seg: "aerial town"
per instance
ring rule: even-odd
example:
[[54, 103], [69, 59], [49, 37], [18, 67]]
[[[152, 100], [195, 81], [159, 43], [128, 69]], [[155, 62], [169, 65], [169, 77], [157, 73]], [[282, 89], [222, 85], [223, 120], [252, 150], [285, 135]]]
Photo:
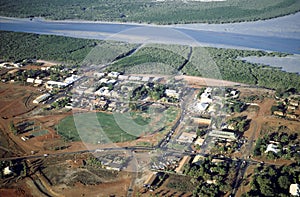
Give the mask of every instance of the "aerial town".
[[[300, 95], [289, 92], [279, 96], [275, 91], [233, 82], [217, 80], [212, 82], [200, 80], [196, 77], [156, 75], [128, 74], [111, 71], [98, 72], [93, 70], [80, 75], [80, 69], [36, 60], [28, 60], [18, 64], [7, 62], [1, 63], [1, 125], [7, 125], [5, 134], [9, 141], [18, 145], [23, 150], [10, 150], [9, 157], [3, 157], [1, 165], [3, 185], [25, 178], [27, 184], [38, 186], [39, 192], [55, 196], [62, 192], [67, 196], [72, 194], [74, 184], [79, 186], [78, 192], [86, 193], [84, 186], [88, 185], [96, 191], [102, 190], [106, 194], [113, 196], [125, 195], [131, 193], [135, 195], [190, 196], [196, 193], [206, 195], [239, 195], [246, 190], [251, 191], [250, 178], [256, 173], [256, 169], [267, 170], [273, 166], [291, 164], [294, 160], [299, 161], [300, 145], [298, 133], [300, 111], [299, 107]], [[127, 185], [121, 190], [105, 190], [104, 181], [115, 187], [120, 183]], [[290, 192], [299, 191], [299, 185], [289, 180], [290, 185], [286, 186]], [[69, 179], [60, 179], [55, 176], [67, 176]], [[196, 180], [200, 181], [201, 185], [195, 186]], [[117, 126], [107, 125], [108, 120], [112, 124], [117, 124]], [[89, 171], [89, 179], [83, 172]], [[26, 180], [29, 175], [35, 178]], [[57, 169], [58, 164], [63, 169]]]
[[296, 197], [300, 195], [300, 0], [83, 0], [0, 0], [0, 197]]

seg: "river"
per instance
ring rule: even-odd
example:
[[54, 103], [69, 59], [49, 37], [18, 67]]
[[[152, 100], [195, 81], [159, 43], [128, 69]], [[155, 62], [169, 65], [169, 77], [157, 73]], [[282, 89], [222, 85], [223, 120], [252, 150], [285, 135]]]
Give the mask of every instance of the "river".
[[[171, 43], [186, 44], [217, 47], [245, 49], [250, 49], [285, 52], [295, 54], [300, 54], [300, 42], [299, 29], [300, 13], [283, 18], [265, 21], [251, 22], [236, 24], [217, 24], [213, 25], [205, 24], [179, 25], [161, 26], [142, 24], [128, 24], [81, 21], [49, 21], [42, 19], [35, 19], [31, 20], [14, 18], [0, 17], [0, 30], [44, 34], [60, 35], [80, 38], [105, 39], [119, 40], [133, 42], [156, 42]], [[280, 24], [277, 24], [278, 28], [270, 34], [268, 30], [276, 24], [276, 20], [284, 27], [280, 30]], [[289, 24], [287, 28], [285, 24]], [[247, 27], [249, 32], [247, 35]]]

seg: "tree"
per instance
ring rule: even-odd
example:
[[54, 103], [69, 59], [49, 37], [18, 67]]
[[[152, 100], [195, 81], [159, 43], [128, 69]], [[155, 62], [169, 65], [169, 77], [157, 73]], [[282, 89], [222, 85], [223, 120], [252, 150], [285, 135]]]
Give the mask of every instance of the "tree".
[[258, 156], [261, 155], [261, 149], [260, 151], [262, 143], [262, 139], [260, 138], [258, 138], [254, 149], [254, 156]]
[[9, 127], [10, 127], [10, 131], [13, 132], [14, 135], [17, 135], [18, 133], [18, 131], [13, 122], [14, 121], [11, 121]]
[[287, 176], [280, 176], [278, 179], [278, 183], [281, 188], [284, 189], [288, 189], [291, 183], [288, 178]]

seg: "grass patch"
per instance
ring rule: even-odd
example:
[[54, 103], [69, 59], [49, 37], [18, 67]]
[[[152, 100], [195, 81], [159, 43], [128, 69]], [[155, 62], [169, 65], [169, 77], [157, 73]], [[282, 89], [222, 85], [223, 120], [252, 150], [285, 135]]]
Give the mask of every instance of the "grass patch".
[[135, 140], [139, 136], [136, 136], [129, 134], [119, 127], [113, 115], [104, 113], [86, 113], [82, 114], [78, 114], [71, 116], [69, 116], [62, 120], [57, 126], [59, 134], [64, 138], [69, 141], [81, 141], [92, 143], [105, 143], [114, 142], [112, 143], [127, 141]]
[[39, 131], [30, 133], [35, 137], [42, 136], [48, 134], [48, 130], [43, 130]]

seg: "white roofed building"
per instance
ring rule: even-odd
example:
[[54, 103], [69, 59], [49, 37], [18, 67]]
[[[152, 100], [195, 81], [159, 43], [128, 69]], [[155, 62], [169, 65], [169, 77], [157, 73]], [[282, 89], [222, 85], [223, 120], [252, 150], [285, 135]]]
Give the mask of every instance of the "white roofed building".
[[290, 194], [294, 196], [300, 196], [300, 185], [298, 184], [291, 184], [289, 190]]

